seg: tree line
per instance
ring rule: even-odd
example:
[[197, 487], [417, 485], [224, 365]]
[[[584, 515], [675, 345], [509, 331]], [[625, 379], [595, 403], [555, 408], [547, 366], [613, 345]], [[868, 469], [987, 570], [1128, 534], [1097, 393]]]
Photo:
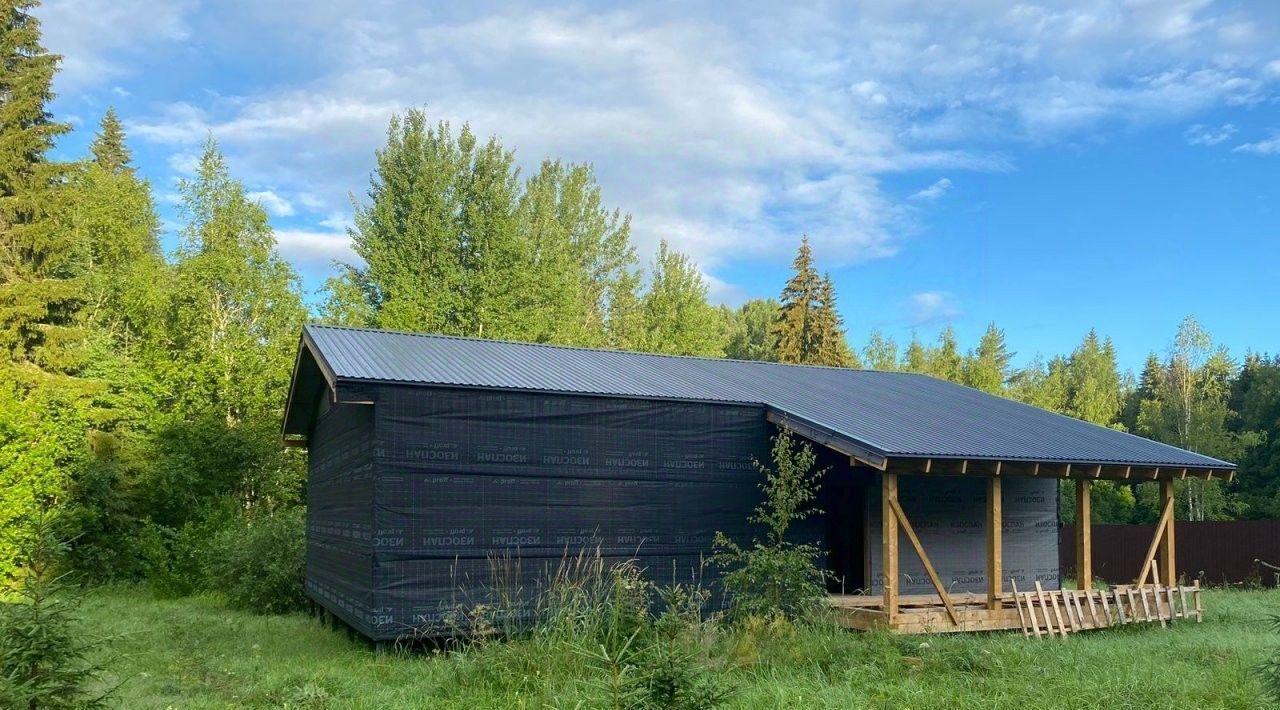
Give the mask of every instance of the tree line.
[[[50, 157], [56, 141], [72, 129], [48, 111], [58, 59], [43, 49], [31, 2], [9, 1], [0, 24], [0, 84], [6, 91], [0, 119], [0, 576], [12, 577], [27, 543], [24, 522], [41, 511], [54, 511], [71, 544], [71, 565], [95, 579], [147, 579], [178, 593], [218, 581], [199, 571], [209, 566], [208, 540], [296, 509], [303, 503], [305, 455], [279, 445], [280, 418], [301, 327], [310, 322], [680, 354], [923, 373], [1242, 464], [1237, 483], [1191, 481], [1179, 485], [1180, 518], [1280, 517], [1280, 359], [1252, 353], [1238, 363], [1191, 318], [1183, 323], [1167, 353], [1151, 356], [1138, 378], [1119, 371], [1111, 340], [1090, 331], [1073, 352], [1016, 368], [1003, 331], [992, 324], [972, 349], [962, 349], [951, 327], [927, 345], [914, 336], [905, 346], [874, 330], [860, 349], [850, 346], [831, 277], [819, 271], [807, 240], [800, 239], [792, 276], [773, 299], [754, 299], [736, 308], [714, 305], [699, 267], [664, 241], [644, 264], [631, 242], [631, 217], [607, 206], [591, 166], [546, 160], [525, 176], [509, 148], [413, 110], [392, 120], [349, 234], [358, 260], [338, 265], [315, 311], [306, 305], [299, 277], [279, 252], [268, 215], [234, 176], [213, 138], [208, 139], [194, 174], [181, 182], [177, 246], [166, 251], [151, 186], [137, 174], [120, 116], [108, 108], [85, 156], [68, 162]], [[1141, 486], [1103, 483], [1093, 504], [1101, 521], [1140, 521], [1154, 518], [1154, 493]]]

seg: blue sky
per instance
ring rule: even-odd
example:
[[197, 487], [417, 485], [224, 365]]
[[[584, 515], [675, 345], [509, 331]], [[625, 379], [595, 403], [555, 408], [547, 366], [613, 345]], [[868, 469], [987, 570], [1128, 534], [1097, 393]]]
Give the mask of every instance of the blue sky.
[[700, 262], [716, 300], [732, 303], [779, 292], [800, 234], [811, 235], [820, 264], [834, 275], [851, 340], [859, 346], [873, 327], [905, 343], [914, 331], [928, 341], [950, 322], [968, 347], [991, 320], [1004, 328], [1019, 360], [1069, 351], [1092, 326], [1115, 340], [1123, 367], [1138, 368], [1147, 352], [1164, 350], [1182, 316], [1193, 313], [1233, 353], [1280, 350], [1280, 3], [1155, 0], [1002, 3], [980, 0], [825, 5], [801, 10], [776, 3], [722, 5], [668, 2], [622, 7], [580, 3], [558, 8], [507, 3], [334, 2], [51, 0], [40, 11], [49, 47], [65, 56], [54, 112], [78, 128], [58, 149], [65, 156], [79, 155], [106, 105], [115, 105], [125, 121], [141, 172], [151, 180], [167, 225], [175, 225], [174, 191], [208, 134], [220, 141], [234, 172], [270, 212], [282, 249], [314, 292], [336, 258], [350, 258], [345, 229], [391, 115], [411, 107], [501, 138], [527, 167], [547, 156], [594, 164], [608, 203], [634, 215], [634, 242], [645, 260], [662, 237]]

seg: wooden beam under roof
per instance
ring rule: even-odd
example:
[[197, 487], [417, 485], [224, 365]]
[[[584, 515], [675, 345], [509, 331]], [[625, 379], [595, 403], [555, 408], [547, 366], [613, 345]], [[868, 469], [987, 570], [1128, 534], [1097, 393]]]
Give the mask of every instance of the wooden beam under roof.
[[995, 459], [978, 459], [965, 457], [947, 458], [932, 457], [924, 458], [893, 457], [885, 459], [885, 469], [902, 474], [1005, 476], [1035, 476], [1068, 479], [1117, 480], [1175, 480], [1192, 477], [1209, 480], [1216, 476], [1231, 481], [1235, 473], [1231, 469], [1149, 466], [1113, 463], [1034, 461]]
[[888, 467], [889, 459], [883, 455], [843, 438], [835, 436], [801, 420], [773, 410], [767, 410], [766, 419], [773, 424], [786, 428], [807, 439], [850, 457], [852, 463], [861, 463], [883, 471]]

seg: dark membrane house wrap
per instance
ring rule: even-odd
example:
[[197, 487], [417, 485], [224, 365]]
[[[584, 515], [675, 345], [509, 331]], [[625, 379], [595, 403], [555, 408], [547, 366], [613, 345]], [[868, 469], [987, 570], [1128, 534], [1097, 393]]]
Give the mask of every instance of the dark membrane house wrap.
[[[984, 479], [993, 474], [1003, 479], [1003, 571], [1021, 587], [1057, 588], [1057, 478], [1072, 471], [1106, 476], [1231, 473], [1235, 465], [920, 375], [635, 353], [309, 325], [303, 332], [283, 424], [285, 444], [309, 447], [306, 591], [315, 602], [374, 641], [465, 631], [465, 613], [481, 605], [507, 613], [506, 621], [526, 623], [544, 584], [581, 554], [614, 563], [632, 559], [657, 584], [701, 582], [716, 592], [718, 570], [707, 565], [716, 531], [745, 544], [762, 533], [747, 522], [761, 498], [762, 475], [751, 462], [768, 462], [775, 425], [786, 426], [813, 446], [826, 473], [818, 502], [823, 511], [793, 527], [793, 538], [822, 547], [833, 593], [875, 594], [881, 591], [881, 481], [887, 469], [899, 478], [899, 501], [948, 590], [981, 592], [985, 589]], [[932, 587], [906, 539], [900, 544], [901, 593], [932, 593]]]

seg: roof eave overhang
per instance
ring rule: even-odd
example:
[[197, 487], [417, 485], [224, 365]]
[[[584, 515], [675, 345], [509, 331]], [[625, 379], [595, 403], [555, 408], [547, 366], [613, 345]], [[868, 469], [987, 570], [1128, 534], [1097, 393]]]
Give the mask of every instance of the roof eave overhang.
[[1091, 480], [1112, 480], [1134, 483], [1159, 480], [1179, 480], [1188, 478], [1233, 481], [1237, 467], [1234, 463], [1222, 462], [1199, 464], [1142, 462], [1042, 460], [1011, 458], [912, 455], [914, 456], [891, 456], [886, 470], [907, 474], [996, 476], [1014, 476]]
[[304, 413], [299, 411], [299, 393], [301, 374], [308, 358], [314, 362], [324, 381], [327, 394], [332, 399], [336, 395], [338, 380], [332, 368], [325, 359], [306, 328], [304, 328], [300, 337], [298, 349], [288, 391], [282, 422], [281, 436], [283, 447], [307, 447], [307, 427], [301, 423], [310, 420]]
[[857, 441], [814, 422], [773, 407], [766, 407], [766, 417], [770, 422], [785, 427], [806, 438], [850, 457], [853, 462], [867, 465], [882, 471], [888, 469], [889, 457], [881, 450], [864, 442]]

